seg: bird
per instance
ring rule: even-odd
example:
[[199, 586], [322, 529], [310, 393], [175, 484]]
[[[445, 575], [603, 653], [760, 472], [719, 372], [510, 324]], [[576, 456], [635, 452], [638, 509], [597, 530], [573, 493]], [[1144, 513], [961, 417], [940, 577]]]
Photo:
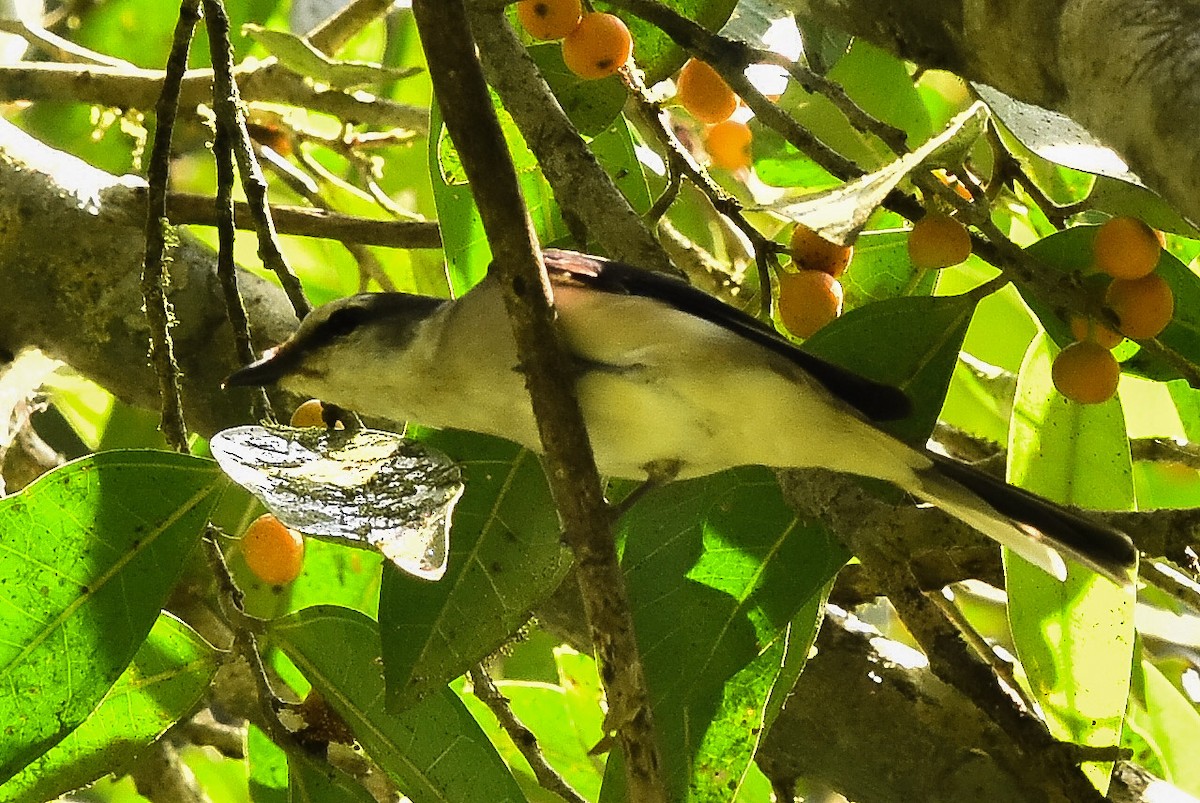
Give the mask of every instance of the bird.
[[[771, 327], [675, 276], [573, 251], [546, 249], [542, 254], [553, 291], [557, 330], [571, 359], [577, 396], [600, 473], [613, 477], [643, 479], [668, 474], [671, 479], [688, 479], [747, 464], [777, 468], [822, 468], [886, 481], [959, 519], [1058, 578], [1066, 578], [1065, 555], [1125, 587], [1136, 574], [1137, 551], [1127, 535], [1104, 522], [1052, 502], [926, 448], [910, 446], [878, 426], [910, 415], [912, 403], [901, 389], [862, 376], [804, 351]], [[498, 280], [490, 276], [456, 300], [393, 292], [365, 293], [330, 302], [308, 314], [292, 337], [226, 378], [226, 386], [276, 386], [370, 416], [495, 435], [540, 452], [541, 442]]]

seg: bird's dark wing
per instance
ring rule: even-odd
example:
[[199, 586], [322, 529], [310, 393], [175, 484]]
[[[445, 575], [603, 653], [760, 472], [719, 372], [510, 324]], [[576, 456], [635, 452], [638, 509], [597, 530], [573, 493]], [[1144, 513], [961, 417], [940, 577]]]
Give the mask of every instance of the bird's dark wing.
[[692, 286], [681, 279], [665, 273], [650, 271], [619, 262], [559, 249], [546, 249], [543, 257], [550, 274], [568, 275], [577, 281], [605, 292], [650, 298], [715, 324], [786, 358], [803, 369], [833, 394], [873, 421], [887, 421], [903, 418], [911, 414], [911, 402], [905, 393], [896, 387], [871, 380], [801, 350], [774, 330], [753, 317]]

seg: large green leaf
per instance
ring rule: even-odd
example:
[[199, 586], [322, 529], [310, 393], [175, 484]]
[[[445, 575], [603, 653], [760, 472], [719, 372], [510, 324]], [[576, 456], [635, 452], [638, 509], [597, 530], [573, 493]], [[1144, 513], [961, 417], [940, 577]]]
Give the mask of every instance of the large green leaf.
[[375, 799], [365, 788], [346, 772], [328, 763], [302, 753], [296, 753], [288, 756], [289, 785], [288, 800], [292, 803], [374, 803]]
[[303, 610], [270, 623], [268, 634], [273, 644], [283, 650], [335, 711], [348, 724], [369, 756], [392, 778], [402, 792], [415, 803], [430, 801], [525, 801], [517, 783], [473, 718], [452, 691], [445, 687], [396, 716], [385, 710], [379, 626], [357, 611], [331, 606], [320, 606]]
[[569, 555], [561, 544], [557, 517], [538, 458], [506, 441], [467, 433], [442, 432], [430, 436], [426, 441], [459, 460], [466, 489], [455, 513], [446, 577], [433, 585], [385, 569], [380, 601], [380, 628], [384, 638], [385, 671], [388, 681], [389, 705], [404, 706], [441, 687], [502, 645], [526, 620], [533, 605], [556, 588], [569, 564]]
[[257, 726], [249, 725], [247, 729], [246, 759], [248, 764], [249, 774], [248, 778], [250, 797], [255, 803], [288, 803], [288, 763], [286, 753], [279, 747], [261, 730]]
[[923, 444], [928, 438], [942, 406], [977, 300], [968, 294], [948, 297], [903, 297], [882, 301], [852, 310], [819, 331], [804, 343], [805, 350], [871, 378], [902, 388], [913, 402], [915, 413], [907, 418], [882, 425], [892, 434], [910, 443]]
[[1161, 768], [1163, 778], [1190, 795], [1200, 795], [1200, 765], [1195, 760], [1195, 746], [1200, 743], [1200, 716], [1193, 702], [1152, 663], [1142, 658], [1135, 663], [1134, 678], [1134, 692], [1130, 706], [1128, 726], [1142, 737], [1153, 751]]
[[[1135, 597], [1133, 588], [1122, 588], [1085, 568], [1070, 564], [1067, 580], [1061, 583], [1005, 549], [1010, 624], [1017, 651], [1036, 699], [1040, 702], [1052, 733], [1061, 739], [1092, 746], [1113, 745], [1119, 740], [1129, 692], [1134, 641], [1133, 616]], [[1082, 405], [1065, 400], [1052, 386], [1049, 369], [1055, 351], [1048, 336], [1036, 337], [1021, 371], [1010, 431], [1009, 481], [1059, 503], [1092, 508], [1131, 509], [1135, 506], [1131, 460], [1120, 403], [1115, 399], [1100, 405]], [[1102, 792], [1107, 788], [1109, 767], [1089, 763], [1084, 767]]]
[[[823, 594], [823, 589], [849, 556], [842, 545], [820, 523], [798, 520], [783, 499], [772, 473], [760, 468], [746, 468], [659, 488], [624, 516], [619, 529], [624, 540], [623, 562], [671, 799], [728, 800], [746, 774], [769, 714], [768, 702], [781, 671], [790, 638], [804, 644], [815, 631], [818, 617], [809, 614], [802, 625], [790, 627], [798, 612]], [[610, 760], [602, 800], [624, 800], [618, 761]]]
[[109, 773], [119, 774], [133, 763], [138, 753], [194, 708], [218, 667], [218, 653], [187, 625], [167, 614], [161, 614], [131, 662], [97, 708], [73, 732], [0, 788], [0, 801], [37, 803], [88, 784]]
[[169, 452], [118, 451], [98, 453], [58, 468], [19, 493], [0, 501], [0, 715], [4, 738], [0, 739], [0, 783], [56, 744], [87, 717], [130, 662], [151, 629], [226, 482], [212, 461]]

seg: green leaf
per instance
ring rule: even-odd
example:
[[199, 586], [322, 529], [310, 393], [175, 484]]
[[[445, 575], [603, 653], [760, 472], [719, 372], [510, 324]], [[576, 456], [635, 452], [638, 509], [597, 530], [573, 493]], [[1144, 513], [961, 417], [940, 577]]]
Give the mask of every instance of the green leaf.
[[288, 763], [286, 753], [271, 741], [269, 737], [255, 725], [251, 724], [247, 730], [247, 741], [246, 758], [249, 769], [249, 785], [250, 799], [258, 803], [285, 803], [288, 799]]
[[908, 145], [913, 146], [922, 143], [933, 134], [928, 112], [913, 82], [907, 66], [902, 60], [861, 38], [855, 38], [848, 51], [830, 71], [828, 77], [842, 86], [853, 101], [877, 118], [905, 131], [908, 135]]
[[931, 296], [937, 280], [938, 272], [918, 269], [912, 265], [907, 249], [908, 231], [902, 230], [865, 232], [854, 242], [854, 255], [851, 267], [841, 279], [845, 295], [845, 306], [848, 311], [874, 302], [902, 296]]
[[431, 182], [446, 264], [446, 274], [451, 294], [456, 297], [466, 292], [486, 275], [491, 256], [479, 213], [468, 185], [453, 177], [449, 170], [443, 168], [443, 146], [452, 147], [444, 126], [439, 107], [435, 100], [431, 105], [427, 155], [428, 174]]
[[[688, 54], [657, 27], [619, 9], [610, 7], [605, 2], [596, 3], [597, 8], [620, 16], [627, 25], [634, 40], [634, 57], [638, 65], [645, 73], [646, 85], [651, 86], [673, 75], [686, 61]], [[692, 21], [713, 32], [719, 31], [729, 18], [737, 4], [737, 0], [663, 0], [663, 4]]]
[[498, 648], [525, 622], [532, 607], [557, 587], [569, 564], [569, 555], [561, 544], [557, 517], [537, 456], [506, 441], [468, 433], [440, 432], [427, 437], [426, 442], [458, 459], [467, 488], [455, 512], [447, 574], [436, 584], [417, 581], [385, 568], [380, 601], [380, 627], [384, 637], [384, 654], [390, 706], [402, 707], [441, 687]]
[[288, 800], [292, 803], [374, 803], [375, 799], [352, 776], [328, 763], [300, 753], [289, 755], [287, 760], [289, 775]]
[[1149, 660], [1136, 661], [1133, 699], [1130, 706], [1130, 725], [1153, 749], [1163, 770], [1163, 778], [1192, 796], [1200, 795], [1200, 765], [1195, 760], [1195, 746], [1200, 743], [1200, 716], [1194, 704]]
[[[1119, 740], [1129, 692], [1134, 641], [1133, 617], [1135, 594], [1090, 571], [1070, 563], [1066, 582], [1060, 582], [1005, 550], [1010, 625], [1017, 651], [1036, 699], [1040, 702], [1052, 734], [1061, 739], [1092, 746], [1113, 745]], [[1082, 405], [1067, 401], [1051, 386], [1050, 371], [1054, 348], [1045, 335], [1036, 338], [1021, 369], [1011, 427], [1008, 474], [1011, 482], [1059, 503], [1091, 508], [1132, 509], [1134, 504], [1131, 460], [1120, 403], [1115, 399], [1100, 405]], [[1084, 768], [1102, 792], [1107, 788], [1109, 765], [1085, 764]]]
[[527, 49], [567, 116], [580, 133], [586, 137], [595, 136], [608, 129], [622, 111], [627, 98], [627, 92], [620, 78], [615, 76], [599, 80], [585, 80], [578, 77], [567, 68], [563, 60], [561, 44], [557, 43], [536, 44]]
[[134, 762], [138, 753], [153, 742], [182, 717], [190, 713], [208, 687], [218, 665], [218, 653], [187, 625], [167, 614], [161, 614], [131, 662], [97, 708], [73, 732], [0, 788], [0, 802], [44, 801], [86, 785], [109, 773], [120, 774]]
[[[891, 384], [904, 390], [913, 402], [915, 413], [910, 417], [880, 426], [905, 442], [922, 444], [928, 439], [940, 410], [977, 302], [970, 294], [944, 297], [911, 297], [890, 299], [852, 310], [819, 331], [804, 343], [805, 350], [878, 381]], [[889, 336], [881, 338], [880, 332], [887, 332]]]
[[358, 86], [382, 83], [412, 76], [416, 70], [410, 69], [403, 70], [389, 68], [373, 63], [332, 59], [316, 48], [305, 38], [286, 31], [267, 28], [253, 23], [246, 23], [241, 28], [241, 32], [258, 42], [284, 66], [291, 71], [338, 89], [346, 89]]
[[[741, 782], [751, 762], [768, 715], [767, 704], [781, 670], [793, 617], [822, 593], [826, 585], [849, 557], [844, 548], [820, 523], [799, 520], [784, 501], [772, 474], [762, 468], [746, 468], [659, 488], [622, 518], [619, 531], [624, 539], [623, 562], [671, 799], [682, 799], [689, 788], [693, 799], [727, 800]], [[604, 799], [622, 799], [616, 787], [611, 757]]]
[[5, 781], [63, 738], [86, 718], [129, 664], [156, 619], [225, 484], [214, 462], [165, 451], [121, 451], [98, 453], [53, 470], [21, 492], [0, 501], [0, 693], [0, 782]]
[[329, 605], [306, 609], [270, 623], [268, 634], [274, 645], [282, 649], [350, 728], [369, 756], [394, 780], [400, 790], [415, 803], [456, 800], [525, 801], [517, 783], [455, 693], [444, 687], [414, 707], [394, 716], [385, 709], [379, 626], [361, 613]]

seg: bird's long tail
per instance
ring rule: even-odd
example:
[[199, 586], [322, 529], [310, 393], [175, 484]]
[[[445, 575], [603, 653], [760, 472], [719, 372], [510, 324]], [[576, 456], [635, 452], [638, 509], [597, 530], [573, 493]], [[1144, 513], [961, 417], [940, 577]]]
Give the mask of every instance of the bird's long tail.
[[919, 487], [910, 489], [916, 496], [934, 504], [1005, 546], [1059, 579], [1065, 579], [1066, 569], [1061, 553], [1089, 567], [1122, 586], [1130, 585], [1136, 575], [1138, 552], [1127, 535], [1112, 527], [983, 473], [970, 466], [930, 452], [933, 466], [918, 473]]

